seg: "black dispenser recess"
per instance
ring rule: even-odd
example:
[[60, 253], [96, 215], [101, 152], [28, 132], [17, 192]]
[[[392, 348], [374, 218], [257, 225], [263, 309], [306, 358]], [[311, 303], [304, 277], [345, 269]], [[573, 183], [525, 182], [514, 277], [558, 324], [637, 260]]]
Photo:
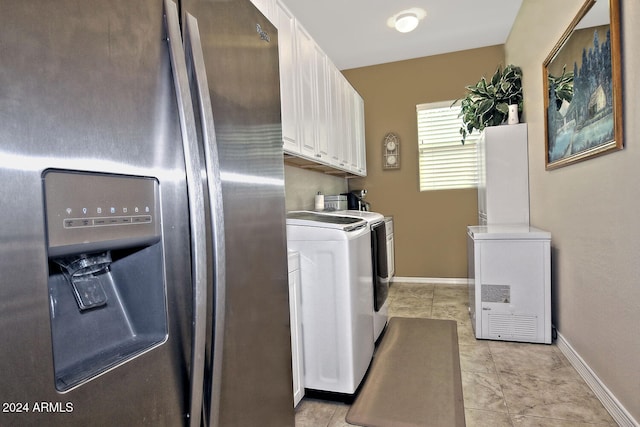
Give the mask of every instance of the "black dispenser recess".
[[49, 272], [48, 287], [56, 390], [64, 392], [76, 387], [104, 373], [165, 342], [167, 337], [166, 290], [164, 279], [157, 180], [153, 178], [48, 170], [43, 175], [48, 242]]

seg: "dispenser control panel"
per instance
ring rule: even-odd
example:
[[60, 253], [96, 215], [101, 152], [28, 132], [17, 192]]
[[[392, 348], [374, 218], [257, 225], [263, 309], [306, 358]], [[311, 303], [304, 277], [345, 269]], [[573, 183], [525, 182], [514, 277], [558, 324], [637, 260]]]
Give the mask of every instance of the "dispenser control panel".
[[43, 174], [49, 252], [49, 256], [58, 256], [77, 252], [79, 248], [84, 252], [129, 246], [136, 243], [141, 244], [152, 243], [160, 238], [158, 183], [155, 178], [50, 170]]

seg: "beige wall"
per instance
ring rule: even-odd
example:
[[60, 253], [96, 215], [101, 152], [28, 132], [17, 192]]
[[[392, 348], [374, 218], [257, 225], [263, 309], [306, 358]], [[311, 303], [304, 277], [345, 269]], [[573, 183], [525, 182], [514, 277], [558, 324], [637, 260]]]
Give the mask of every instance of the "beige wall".
[[524, 120], [528, 123], [529, 135], [531, 223], [552, 232], [553, 302], [553, 321], [561, 334], [636, 420], [640, 419], [640, 223], [638, 213], [640, 206], [640, 125], [638, 119], [640, 112], [640, 57], [636, 51], [640, 46], [640, 3], [636, 0], [622, 0], [624, 107], [624, 150], [552, 171], [545, 171], [542, 63], [582, 5], [583, 0], [525, 0], [505, 47], [505, 61], [522, 66], [523, 72], [524, 98]]
[[[463, 278], [467, 276], [466, 257], [466, 225], [477, 224], [477, 190], [463, 190], [420, 192], [418, 186], [416, 104], [452, 100], [465, 96], [465, 85], [474, 84], [483, 75], [490, 77], [504, 58], [503, 45], [348, 70], [342, 72], [364, 99], [368, 176], [348, 181], [350, 189], [367, 188], [372, 210], [394, 217], [394, 233], [396, 253], [396, 275], [403, 277], [424, 277]], [[382, 170], [382, 141], [387, 132], [396, 132], [400, 138], [400, 170]]]

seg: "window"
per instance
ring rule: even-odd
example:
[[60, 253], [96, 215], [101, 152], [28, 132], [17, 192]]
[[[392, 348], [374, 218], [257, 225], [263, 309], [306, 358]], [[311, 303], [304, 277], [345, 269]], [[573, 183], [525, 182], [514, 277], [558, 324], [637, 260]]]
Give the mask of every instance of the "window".
[[460, 109], [459, 105], [451, 107], [452, 101], [445, 102], [431, 103], [417, 105], [418, 144], [419, 152], [419, 179], [420, 191], [472, 188], [477, 187], [476, 141], [479, 137], [479, 133], [475, 132], [467, 136], [464, 145], [461, 144], [461, 136], [459, 132], [463, 120], [459, 117]]

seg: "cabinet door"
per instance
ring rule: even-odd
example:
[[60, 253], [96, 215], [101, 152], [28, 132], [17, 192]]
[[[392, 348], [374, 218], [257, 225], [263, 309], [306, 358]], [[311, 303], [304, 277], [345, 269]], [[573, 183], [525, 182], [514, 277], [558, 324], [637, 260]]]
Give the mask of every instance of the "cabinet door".
[[295, 68], [295, 18], [280, 0], [277, 0], [277, 21], [279, 45], [280, 83], [282, 125], [283, 147], [285, 151], [294, 154], [300, 154], [300, 147], [297, 135], [296, 105], [297, 85], [297, 74]]
[[354, 90], [354, 115], [353, 119], [354, 127], [354, 139], [352, 143], [355, 145], [355, 155], [356, 157], [354, 173], [362, 176], [366, 176], [366, 144], [365, 137], [364, 114], [364, 102], [360, 95]]
[[332, 165], [338, 168], [344, 168], [345, 164], [342, 162], [341, 131], [342, 121], [341, 117], [342, 113], [342, 106], [341, 85], [340, 80], [343, 76], [338, 69], [333, 64], [329, 62], [327, 71], [329, 78], [329, 94], [328, 113], [329, 145], [329, 160]]
[[343, 75], [338, 70], [336, 73], [336, 85], [335, 90], [336, 102], [335, 109], [336, 107], [335, 136], [335, 148], [339, 166], [343, 170], [349, 171], [350, 155], [347, 127], [349, 110], [346, 101], [346, 94], [345, 94], [348, 84]]
[[301, 154], [310, 158], [318, 158], [316, 147], [316, 130], [315, 123], [317, 103], [315, 102], [316, 82], [316, 78], [315, 57], [316, 53], [314, 41], [305, 29], [296, 21], [296, 26], [297, 66], [299, 82], [298, 113], [298, 133], [300, 141], [300, 146]]
[[316, 43], [314, 49], [315, 86], [316, 119], [315, 117], [316, 137], [317, 157], [321, 158], [324, 162], [329, 162], [330, 158], [328, 140], [329, 142], [328, 126], [328, 105], [329, 97], [327, 92], [328, 90], [327, 59], [326, 55]]
[[342, 95], [343, 101], [342, 105], [343, 109], [342, 117], [343, 119], [343, 125], [342, 129], [343, 135], [342, 139], [343, 141], [343, 160], [345, 163], [347, 170], [351, 170], [352, 166], [355, 161], [352, 157], [354, 152], [351, 148], [353, 137], [353, 128], [352, 124], [353, 110], [353, 102], [352, 89], [347, 80], [343, 77], [342, 82]]
[[349, 170], [354, 173], [357, 173], [358, 153], [356, 138], [357, 129], [355, 117], [356, 117], [356, 106], [355, 91], [347, 81], [347, 101], [349, 105], [348, 110], [349, 110], [348, 121], [348, 141], [350, 153], [349, 158], [350, 159]]

